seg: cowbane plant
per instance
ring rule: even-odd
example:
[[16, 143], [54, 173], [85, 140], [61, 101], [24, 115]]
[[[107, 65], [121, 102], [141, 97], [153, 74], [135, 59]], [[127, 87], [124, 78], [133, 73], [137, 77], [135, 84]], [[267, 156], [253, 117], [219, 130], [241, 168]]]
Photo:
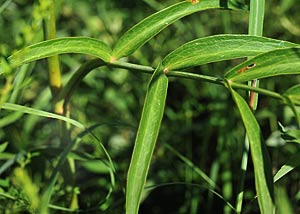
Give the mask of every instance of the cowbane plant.
[[[247, 160], [250, 153], [253, 166], [256, 195], [252, 198], [258, 202], [260, 213], [268, 214], [275, 213], [279, 209], [274, 197], [274, 182], [278, 181], [297, 166], [299, 162], [298, 153], [292, 158], [293, 164], [287, 163], [277, 172], [272, 172], [272, 164], [255, 113], [260, 94], [274, 99], [279, 103], [289, 106], [294, 113], [299, 128], [300, 120], [297, 108], [300, 104], [299, 97], [300, 85], [291, 85], [289, 89], [282, 93], [259, 87], [259, 80], [288, 74], [291, 78], [300, 73], [300, 46], [292, 42], [263, 37], [263, 27], [265, 8], [265, 0], [250, 0], [249, 6], [241, 1], [229, 0], [202, 0], [176, 1], [171, 5], [145, 18], [125, 32], [112, 47], [99, 39], [88, 37], [62, 37], [56, 38], [55, 13], [54, 1], [48, 0], [45, 9], [47, 13], [44, 18], [46, 39], [28, 46], [3, 59], [0, 65], [0, 74], [5, 83], [1, 90], [1, 112], [12, 111], [20, 114], [14, 118], [2, 118], [16, 123], [23, 114], [27, 114], [54, 119], [59, 121], [61, 145], [59, 155], [49, 176], [47, 185], [35, 192], [33, 196], [27, 197], [29, 202], [33, 207], [27, 206], [33, 213], [51, 213], [50, 210], [63, 208], [54, 205], [56, 201], [51, 201], [59, 175], [67, 164], [75, 164], [70, 157], [75, 146], [80, 143], [83, 136], [87, 135], [99, 142], [100, 148], [106, 156], [106, 165], [111, 181], [111, 187], [105, 199], [109, 198], [114, 191], [116, 170], [114, 166], [114, 161], [110, 156], [109, 152], [95, 135], [92, 128], [69, 116], [72, 110], [69, 106], [69, 102], [76, 88], [86, 75], [96, 68], [120, 68], [133, 72], [140, 72], [150, 76], [137, 131], [127, 175], [127, 181], [125, 190], [125, 214], [137, 214], [142, 200], [148, 173], [163, 117], [168, 95], [168, 84], [170, 77], [177, 79], [189, 79], [223, 86], [224, 92], [230, 93], [234, 104], [231, 109], [238, 109], [245, 131], [244, 146], [251, 149], [244, 154], [240, 174], [247, 173]], [[208, 10], [236, 10], [249, 15], [248, 34], [225, 34], [211, 35], [199, 38], [174, 47], [173, 51], [162, 57], [155, 67], [147, 65], [130, 62], [130, 56], [163, 30], [179, 20], [189, 15], [200, 12], [204, 13]], [[14, 86], [12, 82], [19, 77], [18, 68], [45, 58], [48, 60], [49, 82], [53, 104], [53, 113], [32, 107], [19, 104], [10, 99]], [[83, 63], [77, 71], [73, 73], [64, 86], [57, 56], [61, 54], [82, 54], [89, 55], [91, 59], [87, 62]], [[235, 66], [227, 70], [222, 71], [222, 76], [211, 71], [209, 75], [189, 71], [201, 65], [235, 59], [245, 59]], [[243, 213], [244, 176], [240, 176], [241, 185], [235, 206], [227, 202], [231, 213]], [[202, 171], [198, 170], [205, 181], [208, 190], [224, 199], [216, 187], [216, 183]], [[82, 133], [75, 137], [71, 133], [72, 128], [76, 127]], [[63, 209], [74, 211], [81, 209], [77, 206]], [[10, 166], [1, 166], [0, 172], [8, 170]], [[182, 156], [178, 155], [188, 165], [193, 164]], [[241, 92], [248, 91], [250, 96], [243, 96]], [[171, 147], [166, 146], [169, 151], [177, 152]], [[38, 202], [30, 203], [30, 200], [36, 200], [40, 198]], [[15, 179], [15, 182], [20, 184], [21, 180]], [[4, 153], [4, 145], [0, 152]], [[26, 173], [18, 170], [19, 174]], [[239, 167], [241, 163], [234, 163]], [[9, 201], [8, 194], [0, 193], [7, 196]], [[72, 175], [77, 175], [75, 170]]]

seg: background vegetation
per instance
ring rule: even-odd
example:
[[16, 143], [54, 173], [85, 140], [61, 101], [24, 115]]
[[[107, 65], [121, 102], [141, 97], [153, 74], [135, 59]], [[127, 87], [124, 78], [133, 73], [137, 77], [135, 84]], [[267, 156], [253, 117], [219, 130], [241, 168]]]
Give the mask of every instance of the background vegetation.
[[[243, 150], [245, 131], [239, 114], [229, 92], [221, 86], [192, 80], [170, 77], [165, 112], [159, 136], [150, 167], [140, 213], [212, 213], [232, 213], [228, 203], [235, 205], [241, 174], [240, 166]], [[75, 209], [86, 212], [124, 213], [126, 178], [138, 125], [149, 80], [151, 75], [117, 68], [101, 67], [90, 72], [79, 84], [73, 93], [70, 103], [70, 116], [91, 129], [94, 136], [83, 133], [78, 129], [71, 127], [71, 135], [73, 144], [80, 140], [69, 154], [67, 164], [63, 165], [53, 189], [50, 208], [52, 213], [66, 212]], [[25, 115], [17, 111], [0, 110], [0, 213], [30, 213], [37, 209], [39, 198], [51, 179], [51, 175], [66, 144], [60, 140], [63, 133], [60, 122], [30, 114]], [[95, 38], [113, 46], [121, 35], [136, 23], [155, 12], [175, 3], [174, 0], [104, 1], [88, 0], [84, 1], [72, 0], [56, 0], [55, 4], [57, 37], [84, 36]], [[243, 11], [209, 10], [193, 14], [178, 21], [160, 33], [126, 59], [130, 62], [155, 67], [169, 53], [181, 45], [196, 38], [225, 33], [244, 34], [248, 33], [248, 15]], [[17, 0], [1, 0], [0, 5], [0, 52], [2, 58], [7, 58], [15, 51], [32, 44], [44, 40], [43, 18], [43, 1]], [[290, 108], [267, 96], [260, 96], [258, 108], [255, 115], [259, 123], [272, 160], [273, 173], [277, 172], [299, 148], [299, 136], [286, 138], [279, 133], [284, 128], [296, 129], [296, 121]], [[47, 111], [53, 112], [54, 107], [48, 80], [48, 69], [46, 60], [39, 60], [18, 68], [20, 80], [10, 75], [0, 77], [1, 104], [6, 101]], [[266, 5], [263, 36], [299, 43], [300, 33], [300, 4], [295, 0], [267, 0]], [[285, 213], [298, 213], [300, 200], [299, 183], [300, 172], [294, 170], [276, 184], [275, 195], [281, 198], [277, 203], [285, 203]], [[243, 213], [259, 213], [254, 184], [251, 161], [249, 162], [244, 191]], [[92, 57], [79, 54], [59, 55], [63, 85], [81, 65]], [[261, 87], [281, 93], [299, 82], [299, 76], [282, 76], [265, 79], [260, 82]], [[208, 75], [213, 72], [215, 76], [223, 76], [223, 72], [243, 61], [241, 59], [203, 65], [191, 69], [190, 71]], [[219, 195], [212, 193], [203, 177], [203, 171], [218, 185], [215, 190]], [[116, 171], [112, 173], [107, 156], [101, 146], [105, 147], [112, 161]]]

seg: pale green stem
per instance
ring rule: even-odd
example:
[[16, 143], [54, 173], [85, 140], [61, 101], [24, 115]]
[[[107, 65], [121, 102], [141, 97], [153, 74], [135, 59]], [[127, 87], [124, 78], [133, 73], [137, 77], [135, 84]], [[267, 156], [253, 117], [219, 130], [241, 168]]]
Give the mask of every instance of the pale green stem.
[[[263, 32], [264, 13], [265, 7], [265, 0], [251, 0], [250, 3], [249, 25], [248, 34], [251, 35], [258, 36], [262, 36]], [[250, 93], [249, 103], [250, 107], [254, 110], [256, 110], [258, 101], [258, 97], [257, 93]], [[259, 85], [259, 80], [254, 79], [250, 84], [254, 87], [258, 87]]]
[[[65, 105], [67, 104], [72, 95], [72, 93], [75, 89], [77, 84], [90, 72], [97, 67], [106, 66], [121, 68], [132, 71], [136, 71], [144, 73], [152, 74], [155, 69], [149, 66], [145, 66], [141, 65], [124, 62], [117, 61], [113, 63], [107, 64], [98, 58], [93, 60], [89, 61], [81, 66], [74, 74], [63, 89], [59, 95], [59, 99], [64, 99]], [[178, 77], [195, 80], [202, 81], [225, 86], [223, 79], [210, 76], [193, 73], [184, 72], [180, 71], [172, 71], [166, 74], [169, 77]], [[231, 82], [230, 84], [232, 88], [239, 89], [256, 92], [279, 100], [284, 101], [283, 97], [279, 94], [275, 92], [260, 88], [254, 87], [248, 85], [235, 82]]]
[[[62, 88], [62, 80], [58, 55], [53, 56], [48, 58], [49, 76], [49, 81], [54, 103], [54, 109], [55, 113], [62, 114], [63, 114], [62, 101], [57, 100], [57, 97]], [[56, 21], [54, 7], [54, 0], [47, 0], [49, 4], [48, 13], [48, 15], [45, 20], [46, 36], [47, 40], [56, 38]]]

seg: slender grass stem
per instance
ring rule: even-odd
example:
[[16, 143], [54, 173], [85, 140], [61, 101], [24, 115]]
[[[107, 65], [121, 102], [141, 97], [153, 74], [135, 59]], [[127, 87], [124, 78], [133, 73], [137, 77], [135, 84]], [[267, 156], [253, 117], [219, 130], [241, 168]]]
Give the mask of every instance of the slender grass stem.
[[251, 35], [261, 36], [263, 33], [263, 28], [265, 5], [265, 0], [251, 0], [250, 3], [249, 25], [248, 34]]
[[[62, 88], [62, 80], [58, 54], [53, 56], [48, 58], [49, 77], [49, 81], [54, 103], [54, 109], [55, 113], [63, 114], [62, 102], [58, 100], [57, 101], [57, 96], [60, 92]], [[54, 0], [49, 0], [48, 11], [48, 15], [45, 21], [46, 39], [52, 39], [56, 38], [56, 21], [54, 7]]]
[[240, 180], [239, 189], [240, 191], [238, 192], [236, 202], [237, 200], [236, 207], [237, 213], [241, 213], [242, 207], [242, 205], [244, 193], [243, 188], [244, 190], [244, 185], [247, 168], [248, 163], [249, 149], [249, 141], [246, 135], [245, 138], [244, 149], [242, 157], [241, 166], [242, 174]]
[[[250, 35], [259, 36], [262, 36], [263, 32], [264, 13], [265, 7], [265, 0], [251, 0], [250, 3], [249, 26], [248, 31], [249, 36]], [[249, 104], [252, 109], [256, 111], [258, 100], [258, 94], [253, 92], [250, 92], [249, 100]], [[250, 84], [254, 87], [259, 87], [259, 80], [255, 79], [256, 80], [252, 80]]]
[[[58, 169], [61, 168], [67, 157], [68, 152], [70, 151], [74, 144], [72, 142], [71, 137], [68, 130], [68, 125], [63, 123], [59, 123], [58, 129], [58, 133], [60, 137], [61, 141], [61, 145], [64, 145], [67, 149], [63, 152], [56, 169], [54, 171], [49, 181], [49, 185], [45, 189], [42, 194], [41, 200], [39, 208], [40, 213], [48, 213], [48, 206], [58, 174]], [[48, 58], [48, 69], [49, 83], [53, 99], [52, 98], [54, 110], [55, 114], [67, 115], [68, 113], [64, 111], [63, 104], [63, 100], [59, 99], [59, 96], [62, 90], [62, 77], [60, 68], [59, 57], [57, 54]], [[47, 15], [45, 19], [45, 40], [56, 39], [56, 30], [55, 5], [55, 0], [48, 0], [40, 3], [43, 4], [47, 4], [48, 11]], [[69, 172], [66, 173], [73, 175], [75, 171]], [[71, 181], [65, 180], [66, 184], [67, 184]], [[70, 159], [68, 160], [74, 163], [74, 160]], [[73, 207], [78, 207], [76, 203]], [[76, 198], [73, 197], [73, 200], [76, 201]]]

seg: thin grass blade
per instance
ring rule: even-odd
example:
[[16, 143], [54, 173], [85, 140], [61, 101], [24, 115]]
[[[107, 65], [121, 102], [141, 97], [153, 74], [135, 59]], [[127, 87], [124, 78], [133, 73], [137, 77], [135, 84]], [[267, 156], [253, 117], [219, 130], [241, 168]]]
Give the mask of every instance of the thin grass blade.
[[214, 189], [218, 186], [217, 185], [205, 172], [195, 165], [194, 164], [193, 162], [181, 154], [168, 144], [163, 145], [171, 152], [175, 155], [188, 166], [194, 170], [196, 174], [197, 174], [206, 182], [207, 188], [208, 189]]
[[43, 117], [56, 119], [64, 121], [73, 125], [81, 129], [85, 129], [84, 125], [77, 121], [66, 117], [61, 115], [56, 114], [45, 111], [40, 110], [24, 106], [16, 104], [8, 103], [3, 103], [1, 106], [2, 110], [3, 109], [20, 112], [20, 113], [24, 113], [34, 115]]

